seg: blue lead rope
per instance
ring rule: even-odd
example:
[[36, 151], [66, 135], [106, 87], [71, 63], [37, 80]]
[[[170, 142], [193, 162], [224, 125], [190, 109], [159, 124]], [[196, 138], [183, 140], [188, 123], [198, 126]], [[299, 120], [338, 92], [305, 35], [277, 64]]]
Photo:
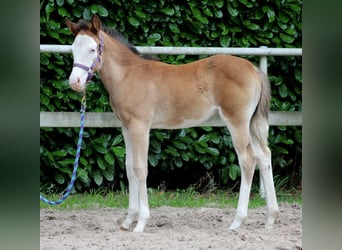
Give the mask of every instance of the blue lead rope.
[[81, 111], [80, 109], [81, 115], [80, 129], [79, 136], [77, 146], [76, 156], [75, 158], [73, 171], [71, 180], [64, 195], [58, 200], [56, 201], [51, 201], [41, 195], [40, 196], [40, 200], [47, 204], [52, 205], [57, 205], [63, 202], [70, 194], [73, 188], [76, 177], [79, 160], [81, 148], [83, 133], [85, 117], [86, 101], [86, 97], [84, 92], [83, 98], [82, 96]]

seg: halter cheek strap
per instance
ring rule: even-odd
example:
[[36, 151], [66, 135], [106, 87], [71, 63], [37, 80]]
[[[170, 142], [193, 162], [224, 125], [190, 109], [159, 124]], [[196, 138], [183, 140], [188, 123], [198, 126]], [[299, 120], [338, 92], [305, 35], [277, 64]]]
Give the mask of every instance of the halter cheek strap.
[[77, 67], [82, 69], [86, 71], [87, 71], [88, 75], [86, 82], [90, 81], [92, 77], [93, 77], [95, 73], [94, 70], [96, 66], [96, 65], [101, 63], [101, 57], [104, 45], [103, 37], [102, 36], [100, 32], [99, 34], [99, 38], [100, 42], [99, 45], [98, 54], [97, 56], [90, 67], [87, 66], [79, 63], [75, 63], [74, 62], [73, 67]]

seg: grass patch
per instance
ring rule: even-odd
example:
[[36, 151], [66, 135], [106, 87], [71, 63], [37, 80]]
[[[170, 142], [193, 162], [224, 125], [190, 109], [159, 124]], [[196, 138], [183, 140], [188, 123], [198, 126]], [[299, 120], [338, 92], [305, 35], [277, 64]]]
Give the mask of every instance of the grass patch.
[[[237, 207], [238, 199], [238, 193], [225, 190], [217, 190], [213, 192], [203, 194], [196, 191], [192, 188], [189, 188], [184, 190], [168, 191], [163, 191], [156, 189], [148, 189], [149, 201], [150, 208], [156, 208], [161, 206], [184, 207], [194, 208], [203, 207], [228, 208]], [[57, 206], [53, 206], [40, 202], [40, 208], [52, 208], [60, 210], [83, 209], [90, 209], [111, 207], [112, 208], [128, 208], [128, 191], [110, 192], [93, 191], [85, 194], [76, 194], [69, 197], [61, 204]], [[279, 190], [277, 193], [278, 203], [285, 202], [302, 204], [302, 195], [300, 191], [292, 190]], [[249, 208], [254, 208], [264, 206], [266, 205], [265, 199], [260, 198], [258, 193], [251, 192]], [[56, 200], [60, 198], [60, 194], [53, 194], [46, 197], [51, 200]]]

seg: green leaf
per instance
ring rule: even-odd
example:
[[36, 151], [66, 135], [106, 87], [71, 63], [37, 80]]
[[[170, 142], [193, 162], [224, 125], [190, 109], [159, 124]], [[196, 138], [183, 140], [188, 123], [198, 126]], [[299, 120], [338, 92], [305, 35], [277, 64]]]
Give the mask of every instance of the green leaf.
[[291, 9], [298, 13], [301, 13], [301, 6], [297, 4], [290, 4], [288, 5], [292, 8]]
[[236, 180], [237, 178], [240, 174], [240, 167], [238, 165], [234, 164], [229, 168], [229, 176], [232, 180]]
[[198, 8], [194, 8], [193, 7], [192, 12], [195, 18], [203, 24], [207, 24], [209, 23], [208, 19], [204, 16], [203, 17], [199, 9]]
[[99, 186], [103, 183], [103, 177], [100, 171], [98, 170], [96, 170], [93, 172], [94, 178], [95, 183]]
[[176, 148], [183, 150], [186, 150], [187, 148], [185, 144], [179, 141], [173, 141], [173, 145], [174, 144]]
[[222, 8], [224, 4], [224, 1], [222, 0], [215, 0], [215, 6], [218, 8]]
[[231, 39], [231, 36], [225, 35], [226, 36], [221, 36], [219, 40], [220, 41], [220, 45], [223, 47], [228, 47], [230, 43]]
[[88, 172], [81, 168], [78, 168], [77, 175], [78, 178], [84, 183], [89, 183], [90, 181], [89, 177], [88, 176]]
[[113, 165], [115, 160], [114, 161], [114, 157], [109, 151], [108, 153], [104, 155], [104, 158], [105, 160], [108, 164]]
[[230, 30], [232, 32], [242, 32], [242, 28], [240, 27], [231, 27]]
[[92, 4], [90, 8], [90, 10], [92, 14], [96, 14], [97, 12], [97, 5], [96, 4]]
[[180, 154], [181, 154], [181, 158], [185, 161], [189, 161], [191, 157], [191, 153], [190, 153], [186, 151], [181, 151]]
[[80, 8], [76, 8], [78, 7], [72, 9], [72, 11], [73, 15], [78, 18], [81, 18], [82, 13], [82, 9]]
[[287, 35], [283, 33], [280, 33], [280, 37], [284, 42], [288, 43], [292, 43], [293, 42], [295, 38]]
[[56, 156], [60, 157], [64, 157], [69, 153], [67, 151], [62, 149], [63, 150], [58, 150], [53, 152], [53, 155]]
[[125, 152], [126, 152], [124, 147], [120, 146], [114, 146], [116, 147], [112, 147], [112, 152], [113, 150], [114, 155], [120, 158], [123, 158], [125, 156]]
[[66, 9], [62, 7], [58, 7], [58, 12], [60, 16], [65, 17], [67, 14], [67, 10]]
[[92, 16], [91, 10], [89, 8], [85, 8], [83, 11], [83, 19], [87, 20], [91, 20]]
[[123, 136], [124, 135], [120, 134], [118, 135], [113, 139], [112, 146], [113, 146], [117, 145], [123, 141]]
[[97, 12], [100, 16], [105, 17], [109, 16], [108, 15], [108, 12], [106, 8], [103, 6], [98, 4], [97, 7]]
[[289, 28], [285, 30], [286, 33], [292, 36], [296, 36], [297, 35], [297, 31], [293, 28]]
[[284, 12], [282, 11], [280, 11], [278, 17], [280, 21], [284, 23], [288, 23], [289, 19], [288, 15]]
[[104, 159], [103, 159], [101, 155], [99, 155], [98, 157], [97, 155], [96, 161], [97, 159], [97, 164], [99, 168], [104, 170], [105, 168], [106, 170], [106, 163]]
[[295, 130], [295, 133], [294, 133], [296, 141], [300, 143], [302, 142], [302, 131], [300, 130]]
[[49, 104], [50, 100], [46, 95], [41, 94], [40, 97], [40, 101], [44, 106], [45, 104], [45, 106]]
[[91, 170], [91, 166], [87, 164], [89, 163], [88, 162], [87, 159], [86, 159], [82, 157], [80, 157], [80, 163], [86, 167], [88, 167], [87, 169], [87, 171], [89, 167], [88, 166], [90, 166], [90, 169], [88, 170]]
[[269, 45], [270, 43], [270, 41], [269, 40], [262, 37], [256, 36], [255, 39], [256, 39], [263, 45]]
[[286, 148], [274, 145], [273, 147], [273, 151], [281, 154], [288, 154], [288, 150]]
[[47, 56], [43, 54], [41, 54], [40, 59], [40, 63], [44, 65], [48, 65], [49, 64], [49, 60], [48, 56]]
[[211, 127], [201, 127], [204, 131], [209, 132], [213, 130], [213, 128]]
[[143, 12], [139, 10], [134, 10], [134, 12], [136, 15], [138, 17], [142, 19], [145, 19], [146, 18], [146, 14]]
[[247, 7], [249, 8], [253, 7], [253, 4], [248, 1], [250, 0], [238, 0]]
[[201, 145], [196, 143], [194, 146], [195, 146], [195, 149], [198, 153], [203, 154], [206, 152], [206, 149], [201, 146], [199, 146]]
[[150, 35], [149, 35], [147, 39], [155, 42], [160, 40], [161, 39], [161, 35], [158, 33], [154, 33]]
[[269, 22], [271, 22], [275, 21], [275, 13], [272, 9], [268, 9], [267, 11], [267, 15], [269, 20]]
[[223, 13], [220, 9], [216, 9], [215, 11], [214, 9], [214, 14], [216, 18], [222, 18], [223, 17]]
[[255, 30], [259, 30], [260, 28], [261, 27], [257, 24], [253, 23], [249, 20], [245, 20], [247, 21], [243, 21], [244, 27], [245, 25], [248, 29]]
[[262, 12], [261, 9], [257, 9], [255, 13], [255, 19], [259, 20], [263, 18], [264, 14], [263, 10]]
[[108, 167], [108, 168], [102, 171], [102, 175], [106, 178], [107, 181], [113, 181], [114, 179], [114, 166], [110, 167]]
[[133, 16], [129, 16], [127, 19], [130, 24], [135, 27], [138, 27], [140, 25], [140, 21], [134, 17]]
[[235, 161], [236, 157], [235, 153], [233, 151], [229, 151], [228, 158], [229, 162], [232, 163]]
[[105, 148], [103, 145], [99, 144], [93, 144], [93, 146], [97, 152], [101, 153], [102, 154], [106, 154], [107, 152], [106, 146]]
[[211, 133], [210, 136], [210, 141], [215, 144], [219, 144], [220, 140], [221, 142], [220, 136], [216, 135], [218, 134]]
[[197, 143], [204, 147], [208, 146], [207, 145], [207, 143], [210, 139], [210, 135], [209, 134], [205, 134], [201, 136], [197, 141]]
[[176, 157], [180, 156], [180, 155], [177, 150], [177, 149], [171, 146], [167, 146], [167, 148], [165, 150], [166, 153], [171, 154], [171, 155]]
[[181, 158], [178, 157], [174, 159], [174, 162], [177, 167], [180, 168], [183, 166], [183, 162], [182, 162]]
[[298, 68], [295, 68], [295, 77], [297, 81], [301, 82], [302, 80], [302, 70]]
[[150, 140], [150, 150], [155, 153], [157, 153], [157, 154], [161, 152], [161, 143], [158, 141], [154, 139]]
[[159, 162], [158, 157], [159, 159], [158, 155], [154, 154], [149, 154], [148, 157], [149, 164], [153, 167], [157, 166]]
[[224, 165], [224, 167], [227, 163], [227, 158], [224, 156], [220, 156], [218, 161], [220, 165]]
[[288, 90], [286, 84], [281, 84], [283, 85], [280, 85], [279, 89], [279, 93], [282, 98], [284, 98], [288, 96]]
[[54, 178], [58, 184], [64, 184], [65, 180], [64, 176], [61, 174], [57, 172], [54, 174]]
[[203, 12], [206, 16], [213, 17], [213, 14], [210, 9], [204, 9]]
[[225, 167], [221, 172], [221, 178], [223, 183], [226, 184], [227, 184], [229, 179], [229, 175], [230, 167]]
[[275, 36], [276, 37], [274, 37], [270, 40], [278, 46], [275, 47], [280, 47], [282, 43], [280, 39], [279, 38]]
[[169, 25], [168, 25], [170, 29], [173, 33], [180, 33], [180, 31], [177, 24], [173, 23], [169, 23]]
[[170, 16], [174, 15], [175, 12], [173, 8], [165, 8], [161, 9], [161, 11], [162, 12]]
[[218, 156], [220, 154], [218, 149], [211, 147], [207, 147], [207, 152], [214, 156]]
[[232, 17], [236, 17], [239, 13], [240, 12], [236, 9], [231, 7], [228, 7], [228, 11], [229, 13]]
[[56, 0], [58, 6], [63, 6], [64, 4], [64, 0]]

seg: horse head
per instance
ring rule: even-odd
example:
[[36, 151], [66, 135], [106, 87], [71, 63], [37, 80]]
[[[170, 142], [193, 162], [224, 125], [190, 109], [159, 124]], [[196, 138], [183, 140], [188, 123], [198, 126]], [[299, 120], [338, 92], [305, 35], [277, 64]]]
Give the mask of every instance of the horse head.
[[101, 62], [103, 46], [103, 39], [101, 33], [101, 23], [100, 19], [96, 16], [94, 16], [91, 22], [87, 22], [81, 19], [78, 23], [74, 23], [67, 19], [66, 23], [69, 29], [75, 36], [74, 41], [72, 45], [72, 52], [74, 60], [73, 67], [72, 71], [69, 78], [69, 82], [71, 87], [74, 91], [80, 92], [84, 92], [86, 87], [86, 83], [91, 79], [96, 71], [98, 71], [101, 66]]

